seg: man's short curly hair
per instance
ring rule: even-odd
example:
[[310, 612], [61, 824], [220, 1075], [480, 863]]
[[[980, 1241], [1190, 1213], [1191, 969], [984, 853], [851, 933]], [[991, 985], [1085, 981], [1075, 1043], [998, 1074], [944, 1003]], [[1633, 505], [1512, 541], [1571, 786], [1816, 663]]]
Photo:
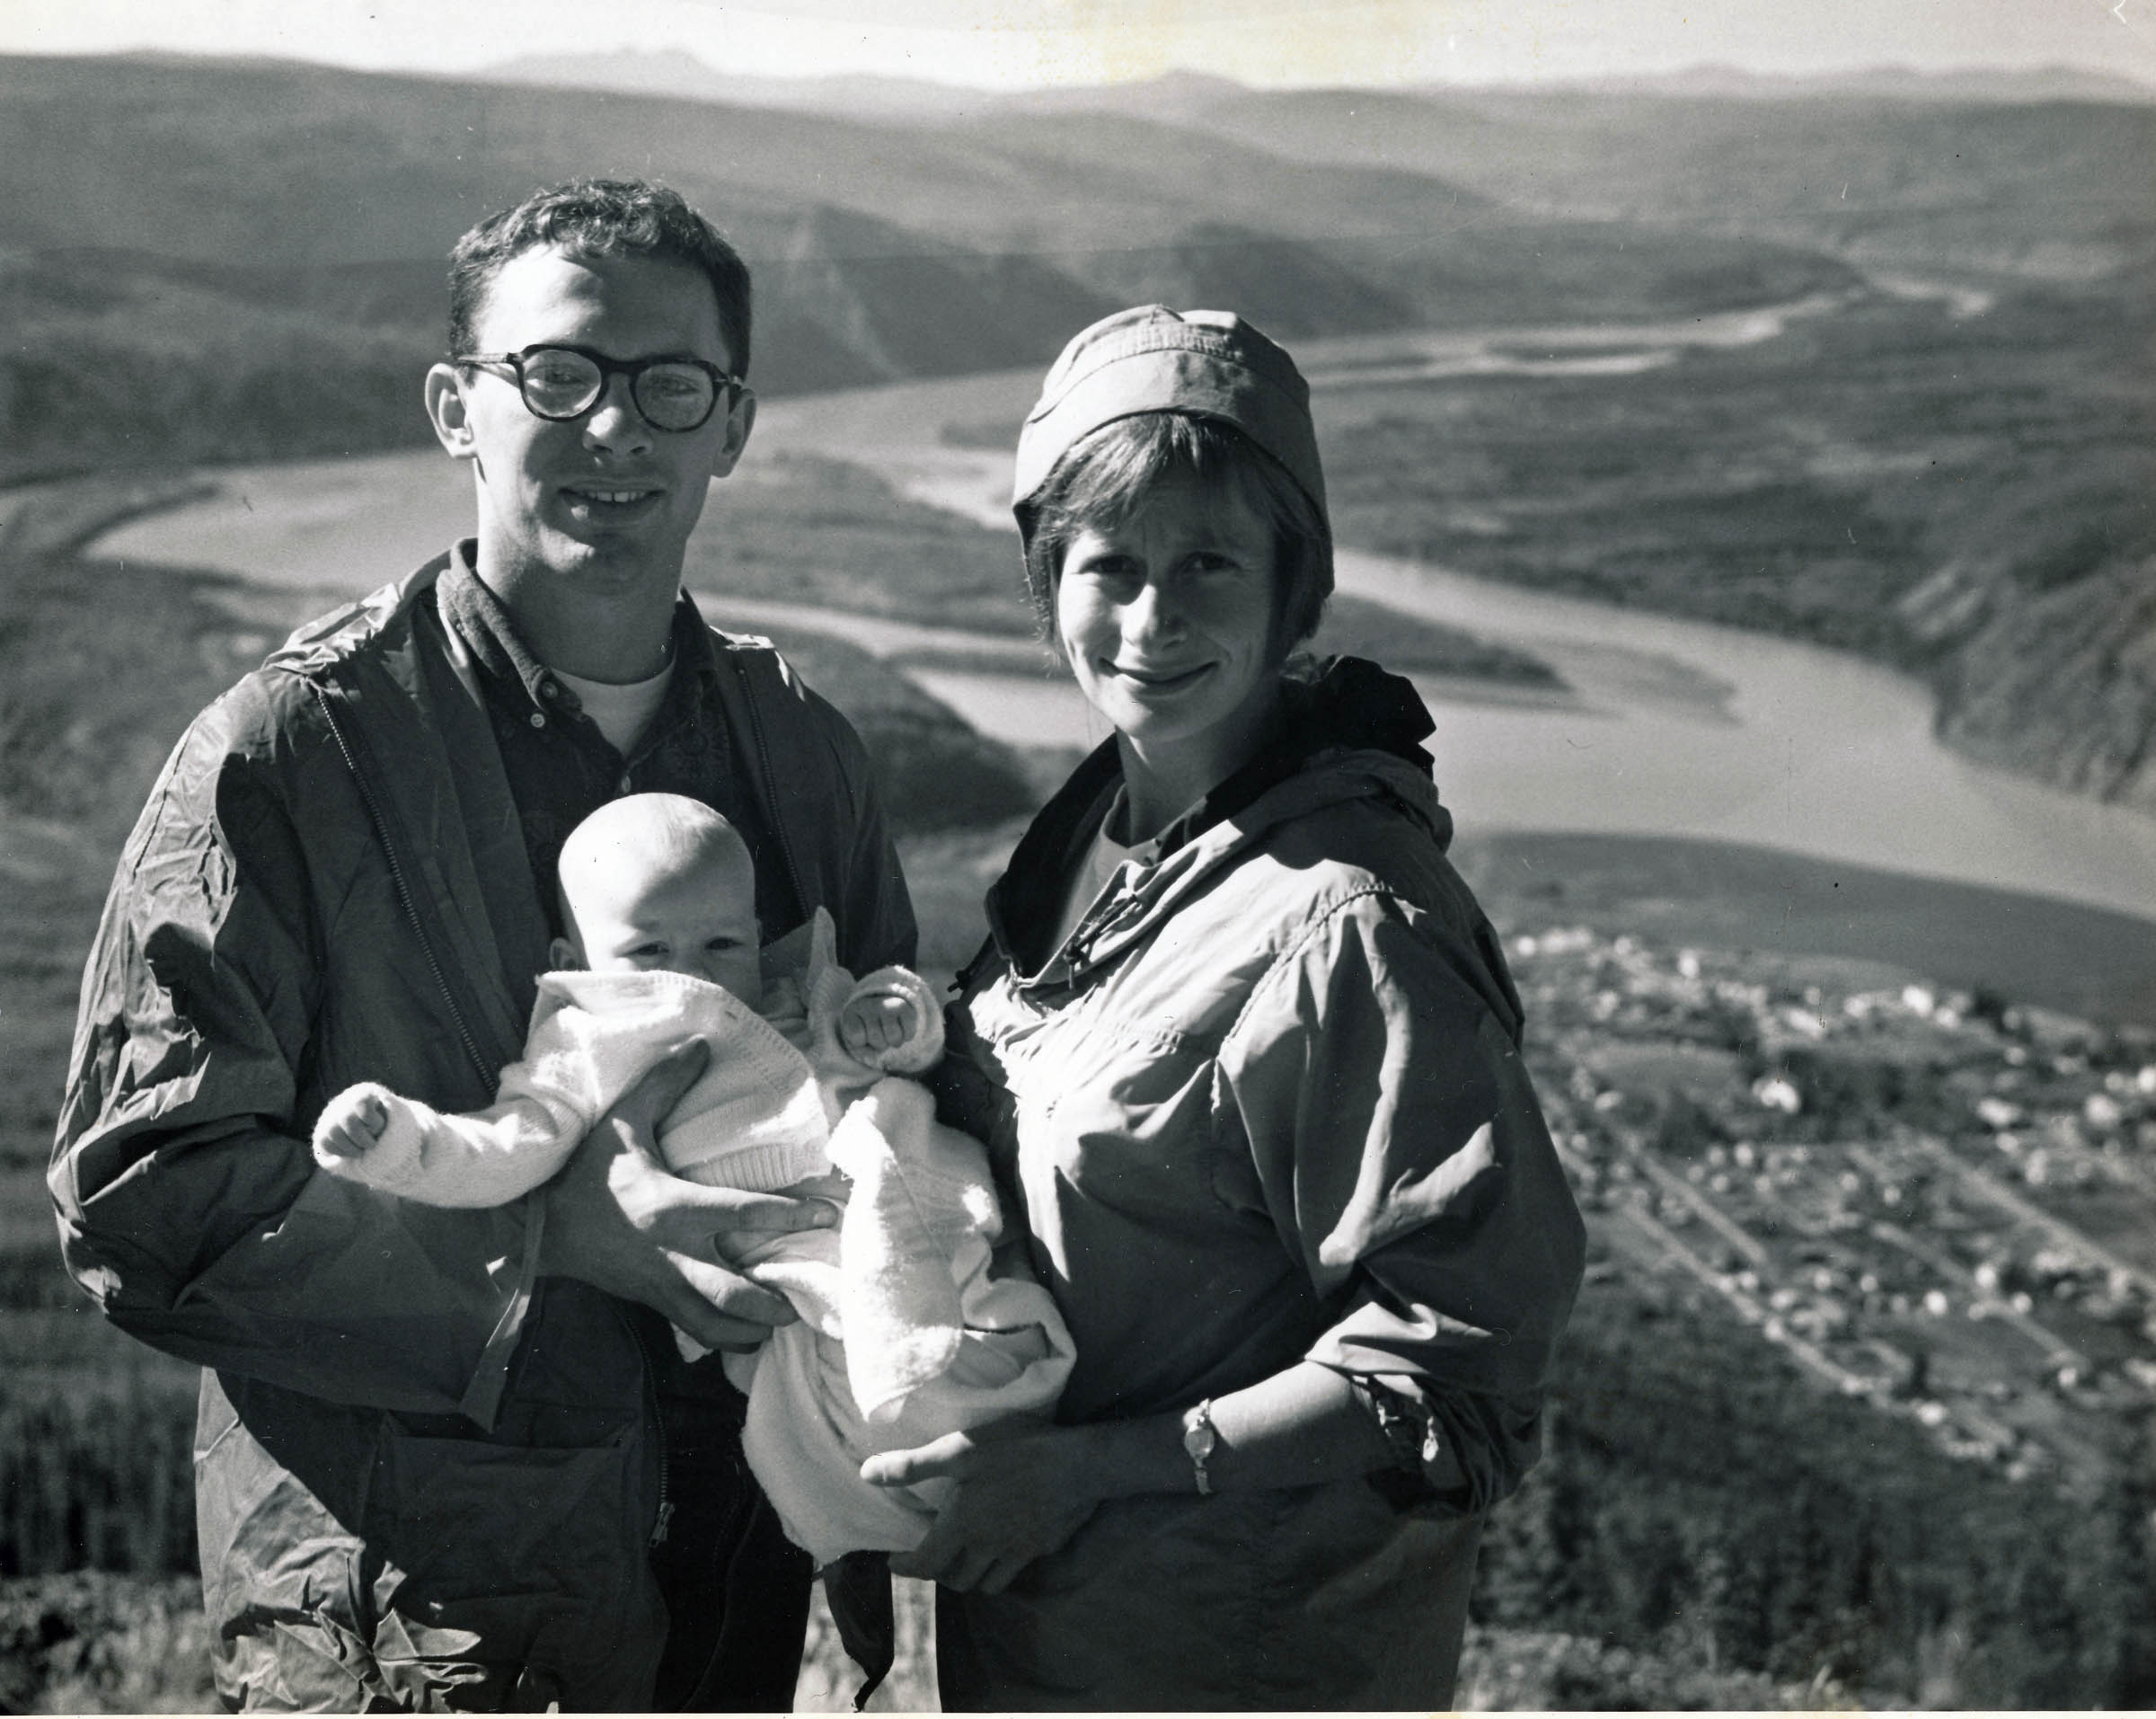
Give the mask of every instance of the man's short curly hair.
[[717, 228], [673, 190], [652, 182], [594, 178], [574, 181], [535, 191], [515, 206], [486, 217], [460, 238], [449, 255], [449, 352], [455, 357], [473, 350], [474, 330], [492, 279], [509, 261], [532, 249], [553, 245], [578, 258], [640, 257], [682, 263], [702, 271], [712, 286], [733, 373], [746, 377], [750, 359], [751, 289], [747, 266]]

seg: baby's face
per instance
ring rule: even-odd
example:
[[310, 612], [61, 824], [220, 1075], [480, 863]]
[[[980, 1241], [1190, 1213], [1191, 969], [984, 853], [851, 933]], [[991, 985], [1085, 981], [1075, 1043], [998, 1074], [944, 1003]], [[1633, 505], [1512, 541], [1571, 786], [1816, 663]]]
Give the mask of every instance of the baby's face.
[[763, 988], [753, 866], [744, 848], [729, 853], [705, 854], [678, 867], [633, 876], [623, 866], [607, 875], [581, 877], [569, 892], [575, 953], [591, 971], [667, 971], [699, 978], [718, 985], [753, 1007], [761, 1007]]

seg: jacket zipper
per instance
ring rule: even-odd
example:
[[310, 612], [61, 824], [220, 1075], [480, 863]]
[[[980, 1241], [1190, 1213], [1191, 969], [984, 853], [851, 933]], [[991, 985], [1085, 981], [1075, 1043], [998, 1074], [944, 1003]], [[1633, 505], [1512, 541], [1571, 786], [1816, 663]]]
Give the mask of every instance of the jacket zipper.
[[417, 899], [390, 834], [382, 807], [367, 779], [321, 684], [309, 683], [341, 754], [357, 784], [390, 869], [393, 886], [421, 948], [470, 1062], [483, 1079], [492, 1079], [496, 1072], [482, 1056], [464, 1015], [449, 985], [441, 961], [418, 910]]
[[657, 1389], [658, 1358], [653, 1355], [643, 1322], [632, 1316], [623, 1315], [642, 1360], [643, 1388], [649, 1421], [653, 1430], [658, 1475], [658, 1503], [647, 1546], [655, 1547], [666, 1542], [675, 1505], [670, 1496], [669, 1450], [663, 1413]]

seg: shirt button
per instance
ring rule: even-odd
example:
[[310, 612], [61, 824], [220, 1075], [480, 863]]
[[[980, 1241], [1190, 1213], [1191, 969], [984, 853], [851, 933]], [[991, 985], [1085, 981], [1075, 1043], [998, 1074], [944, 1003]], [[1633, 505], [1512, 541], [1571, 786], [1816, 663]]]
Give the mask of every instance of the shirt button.
[[534, 712], [529, 718], [530, 725], [535, 729], [543, 728], [546, 725], [547, 718], [543, 713]]
[[618, 786], [619, 793], [625, 795], [630, 793], [634, 790], [631, 775], [625, 773], [621, 778]]

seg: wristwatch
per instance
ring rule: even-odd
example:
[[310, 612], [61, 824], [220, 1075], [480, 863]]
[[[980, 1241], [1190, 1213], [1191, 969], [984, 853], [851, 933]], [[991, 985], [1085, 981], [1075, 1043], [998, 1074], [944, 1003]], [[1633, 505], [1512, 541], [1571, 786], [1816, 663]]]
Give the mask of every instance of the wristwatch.
[[1182, 1439], [1183, 1447], [1193, 1463], [1197, 1490], [1203, 1496], [1214, 1493], [1206, 1465], [1216, 1448], [1219, 1438], [1211, 1416], [1212, 1404], [1208, 1397], [1201, 1402], [1185, 1416]]

